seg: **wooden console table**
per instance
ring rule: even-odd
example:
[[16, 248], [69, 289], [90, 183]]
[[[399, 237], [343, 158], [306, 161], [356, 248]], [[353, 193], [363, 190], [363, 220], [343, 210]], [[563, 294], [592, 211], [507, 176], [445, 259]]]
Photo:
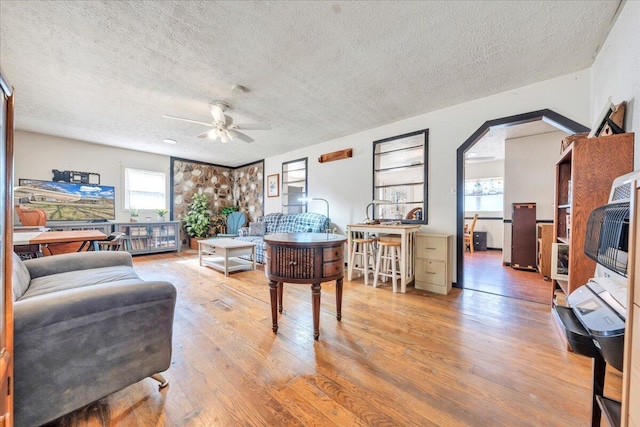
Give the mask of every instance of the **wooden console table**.
[[283, 288], [284, 282], [304, 284], [311, 284], [313, 317], [313, 332], [315, 341], [319, 339], [319, 323], [321, 283], [336, 280], [336, 320], [341, 321], [341, 311], [344, 268], [344, 244], [346, 237], [333, 234], [315, 233], [284, 233], [265, 236], [265, 273], [269, 281], [272, 318], [272, 331], [277, 334], [278, 326], [278, 312], [282, 313]]

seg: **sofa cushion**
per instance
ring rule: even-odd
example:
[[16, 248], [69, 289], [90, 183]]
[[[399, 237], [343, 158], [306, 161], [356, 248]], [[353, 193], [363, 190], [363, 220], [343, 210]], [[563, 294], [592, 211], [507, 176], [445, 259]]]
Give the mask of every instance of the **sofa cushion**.
[[13, 299], [14, 302], [19, 298], [23, 296], [25, 292], [28, 288], [30, 284], [31, 278], [29, 271], [17, 254], [13, 253], [12, 283]]
[[[290, 214], [285, 214], [281, 216], [279, 220], [276, 228], [275, 233], [287, 233], [302, 232], [296, 229], [296, 222], [297, 216], [302, 214], [296, 213], [288, 213]], [[271, 232], [266, 234], [272, 234]]]
[[265, 223], [263, 222], [251, 222], [249, 225], [249, 230], [248, 235], [251, 236], [263, 236], [265, 233]]
[[280, 218], [284, 215], [281, 213], [271, 213], [264, 216], [262, 220], [265, 225], [265, 235], [271, 234], [275, 234], [277, 229]]
[[309, 212], [297, 214], [295, 216], [294, 232], [309, 232], [318, 233], [325, 232], [329, 225], [329, 219], [325, 215]]
[[121, 265], [123, 266], [115, 266], [73, 271], [56, 274], [42, 276], [32, 280], [28, 289], [18, 300], [22, 300], [41, 295], [53, 292], [105, 283], [134, 279], [135, 280], [141, 280], [131, 266]]

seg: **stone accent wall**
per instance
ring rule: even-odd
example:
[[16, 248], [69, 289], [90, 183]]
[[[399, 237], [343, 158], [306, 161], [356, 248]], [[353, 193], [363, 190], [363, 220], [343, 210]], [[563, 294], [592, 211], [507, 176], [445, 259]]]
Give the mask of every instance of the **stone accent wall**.
[[225, 206], [237, 206], [239, 210], [247, 215], [248, 221], [254, 221], [258, 217], [263, 215], [264, 179], [263, 181], [264, 162], [262, 161], [237, 168], [233, 168], [182, 159], [172, 158], [173, 191], [173, 220], [181, 220], [187, 209], [188, 204], [194, 194], [207, 194], [212, 213], [216, 213]]
[[233, 170], [234, 181], [233, 192], [234, 199], [240, 212], [245, 213], [248, 222], [254, 222], [258, 217], [263, 216], [264, 188], [264, 162], [260, 161], [252, 164], [237, 168]]

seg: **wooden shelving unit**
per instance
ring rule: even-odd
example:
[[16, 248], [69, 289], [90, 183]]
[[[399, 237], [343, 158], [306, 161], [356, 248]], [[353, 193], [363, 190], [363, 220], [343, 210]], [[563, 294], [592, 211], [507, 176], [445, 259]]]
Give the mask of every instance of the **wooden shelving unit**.
[[172, 251], [177, 251], [180, 247], [180, 221], [166, 221], [164, 222], [134, 223], [115, 223], [113, 226], [114, 231], [125, 233], [124, 248], [132, 254], [141, 254]]
[[585, 234], [589, 215], [593, 209], [607, 203], [611, 186], [614, 179], [633, 170], [634, 134], [628, 133], [602, 137], [577, 139], [562, 153], [556, 164], [556, 178], [553, 238], [555, 242], [569, 244], [569, 264], [568, 281], [562, 283], [554, 279], [554, 289], [559, 288], [567, 294], [586, 283], [593, 276], [596, 264], [584, 254]]
[[553, 241], [553, 224], [539, 223], [541, 224], [537, 224], [537, 268], [539, 273], [547, 280], [551, 278], [551, 245]]

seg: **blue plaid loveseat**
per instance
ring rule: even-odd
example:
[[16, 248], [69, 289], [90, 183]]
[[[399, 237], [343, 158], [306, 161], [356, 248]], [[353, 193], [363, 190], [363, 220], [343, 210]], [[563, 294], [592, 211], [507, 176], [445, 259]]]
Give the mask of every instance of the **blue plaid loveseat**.
[[[275, 213], [268, 214], [258, 219], [258, 222], [264, 223], [264, 235], [283, 233], [312, 232], [325, 232], [330, 224], [330, 220], [324, 215], [308, 212], [304, 213], [293, 213], [289, 214]], [[235, 239], [256, 243], [255, 254], [257, 263], [264, 264], [265, 246], [263, 235], [249, 235], [249, 227], [244, 227], [239, 230], [239, 236]]]

